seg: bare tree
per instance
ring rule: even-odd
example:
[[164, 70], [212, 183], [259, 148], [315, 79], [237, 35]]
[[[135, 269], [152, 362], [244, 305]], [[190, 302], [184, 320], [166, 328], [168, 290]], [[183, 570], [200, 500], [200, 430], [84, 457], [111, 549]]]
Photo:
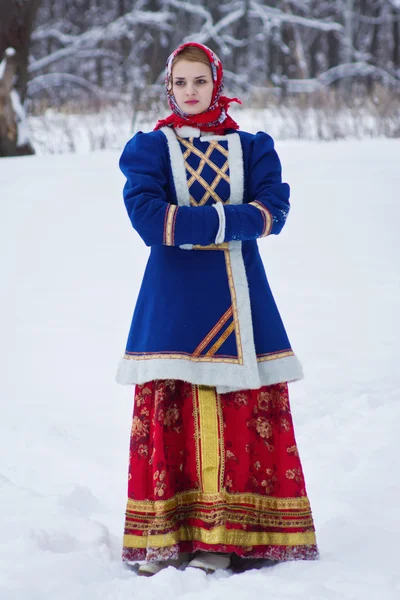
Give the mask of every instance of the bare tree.
[[28, 79], [28, 66], [31, 35], [40, 0], [2, 0], [0, 4], [0, 105], [1, 109], [0, 116], [0, 156], [9, 156], [35, 153], [28, 137], [25, 125], [25, 115], [23, 107], [26, 94]]

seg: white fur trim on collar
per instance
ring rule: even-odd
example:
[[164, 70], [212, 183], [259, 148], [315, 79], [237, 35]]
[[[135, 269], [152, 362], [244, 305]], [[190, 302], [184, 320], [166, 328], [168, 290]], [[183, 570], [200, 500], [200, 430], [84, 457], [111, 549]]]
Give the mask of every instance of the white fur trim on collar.
[[199, 129], [194, 127], [188, 126], [182, 126], [180, 127], [176, 127], [175, 131], [178, 136], [184, 138], [188, 138], [192, 137], [196, 138], [200, 138], [200, 140], [205, 142], [213, 140], [225, 140], [230, 134], [222, 135], [218, 135], [212, 132], [203, 132]]
[[184, 138], [195, 137], [200, 137], [201, 133], [200, 129], [194, 127], [188, 126], [184, 126], [180, 127], [176, 127], [175, 130], [176, 134], [180, 137]]

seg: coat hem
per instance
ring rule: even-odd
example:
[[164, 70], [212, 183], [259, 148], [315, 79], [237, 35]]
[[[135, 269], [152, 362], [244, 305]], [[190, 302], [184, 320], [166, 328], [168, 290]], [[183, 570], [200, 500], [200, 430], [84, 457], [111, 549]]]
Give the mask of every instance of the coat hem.
[[157, 379], [179, 379], [197, 385], [204, 385], [216, 387], [218, 393], [223, 393], [248, 389], [257, 389], [262, 386], [299, 380], [303, 378], [303, 372], [299, 359], [295, 355], [276, 359], [271, 361], [258, 363], [258, 377], [249, 376], [244, 366], [221, 363], [214, 364], [200, 363], [193, 363], [188, 360], [180, 359], [151, 359], [139, 360], [122, 358], [117, 371], [117, 382], [122, 385], [141, 384]]

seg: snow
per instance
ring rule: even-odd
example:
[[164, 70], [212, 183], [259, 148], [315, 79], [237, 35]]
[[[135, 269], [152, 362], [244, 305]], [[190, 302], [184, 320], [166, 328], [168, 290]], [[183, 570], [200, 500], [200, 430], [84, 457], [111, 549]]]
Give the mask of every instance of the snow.
[[29, 143], [30, 138], [28, 125], [25, 110], [21, 102], [20, 96], [17, 90], [12, 89], [10, 93], [10, 97], [13, 108], [17, 118], [18, 134], [17, 143], [17, 147], [20, 147], [24, 145]]
[[2, 81], [5, 71], [6, 64], [6, 60], [4, 58], [0, 63], [0, 82]]
[[321, 30], [324, 31], [342, 31], [343, 26], [339, 23], [312, 18], [307, 18], [300, 16], [291, 14], [290, 12], [285, 12], [269, 6], [265, 6], [264, 3], [260, 4], [254, 0], [250, 0], [250, 6], [255, 16], [259, 16], [263, 20], [269, 19], [275, 22], [292, 23], [302, 25], [308, 28]]
[[8, 47], [4, 53], [4, 58], [0, 63], [0, 82], [1, 82], [4, 76], [7, 60], [5, 59], [14, 57], [16, 53], [16, 52], [14, 48]]
[[[230, 108], [230, 115], [241, 124], [242, 129], [255, 133], [260, 129], [268, 131], [276, 140], [307, 140], [311, 141], [341, 139], [357, 140], [386, 137], [397, 138], [400, 119], [400, 106], [394, 111], [382, 116], [382, 109], [372, 105], [338, 109], [334, 106], [327, 106], [321, 109], [311, 107], [305, 108], [282, 104], [276, 105], [275, 98], [267, 108], [245, 108], [234, 105]], [[125, 144], [128, 131], [150, 131], [157, 120], [168, 116], [169, 112], [163, 107], [157, 111], [157, 103], [151, 111], [133, 110], [130, 102], [116, 102], [114, 106], [100, 111], [78, 114], [66, 114], [49, 108], [42, 116], [28, 116], [27, 120], [32, 142], [37, 154], [55, 154], [69, 152], [86, 153], [90, 151], [109, 149], [119, 150]], [[30, 82], [29, 89], [33, 92], [44, 86], [62, 84], [63, 74], [54, 73], [39, 76]], [[70, 75], [65, 75], [70, 79], [81, 85], [83, 80]], [[96, 86], [92, 86], [90, 91], [96, 93]], [[256, 105], [259, 100], [255, 97]]]
[[281, 236], [260, 240], [260, 247], [275, 296], [295, 350], [302, 359], [307, 379], [290, 387], [295, 426], [317, 530], [321, 559], [316, 562], [287, 563], [235, 575], [229, 572], [208, 576], [202, 573], [169, 569], [150, 579], [140, 578], [120, 563], [133, 389], [114, 384], [116, 365], [123, 350], [135, 299], [149, 251], [130, 227], [121, 198], [122, 177], [117, 168], [118, 152], [106, 151], [85, 155], [41, 156], [0, 160], [0, 194], [3, 215], [0, 221], [1, 317], [0, 442], [0, 597], [4, 600], [92, 600], [173, 599], [196, 600], [266, 598], [273, 600], [394, 600], [400, 597], [398, 550], [400, 500], [398, 430], [400, 415], [400, 327], [399, 314], [400, 282], [398, 225], [400, 216], [398, 159], [400, 143], [394, 140], [331, 142], [279, 142], [278, 147], [286, 178], [292, 185], [292, 213]]

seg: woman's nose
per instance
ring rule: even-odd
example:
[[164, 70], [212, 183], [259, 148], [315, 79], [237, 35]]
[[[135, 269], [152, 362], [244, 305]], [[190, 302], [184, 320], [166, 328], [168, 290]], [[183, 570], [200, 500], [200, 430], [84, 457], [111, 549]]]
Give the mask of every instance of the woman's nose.
[[186, 90], [186, 94], [189, 95], [194, 95], [196, 91], [194, 85], [189, 83], [187, 86]]

